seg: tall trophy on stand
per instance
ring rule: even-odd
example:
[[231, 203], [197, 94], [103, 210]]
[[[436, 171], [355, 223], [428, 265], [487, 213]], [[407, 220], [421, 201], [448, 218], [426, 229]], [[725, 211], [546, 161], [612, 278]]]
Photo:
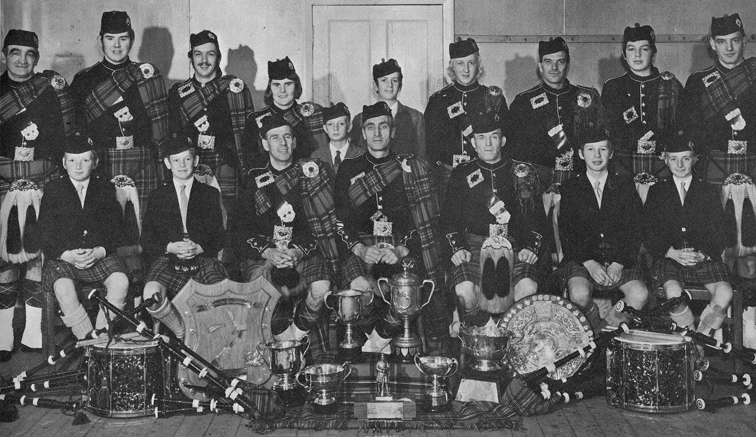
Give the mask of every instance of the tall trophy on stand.
[[[370, 295], [370, 299], [368, 303], [363, 306], [363, 292], [352, 290], [346, 290], [335, 293], [327, 292], [324, 298], [326, 307], [336, 312], [338, 320], [346, 325], [346, 331], [344, 340], [340, 342], [339, 347], [338, 360], [345, 360], [355, 364], [361, 361], [361, 344], [354, 338], [353, 325], [359, 318], [364, 307], [372, 303], [374, 296], [372, 292], [368, 291]], [[328, 299], [332, 294], [337, 300], [335, 308], [328, 305]]]
[[[413, 357], [422, 351], [422, 342], [418, 335], [411, 331], [411, 322], [417, 315], [430, 301], [435, 290], [435, 282], [429, 279], [421, 281], [418, 275], [410, 271], [415, 266], [415, 259], [406, 256], [402, 261], [403, 272], [395, 274], [390, 280], [383, 278], [378, 279], [379, 288], [382, 298], [403, 321], [403, 332], [392, 339], [392, 352], [400, 361], [411, 362]], [[424, 284], [431, 284], [431, 291], [426, 303], [420, 305], [421, 291]], [[385, 283], [389, 286], [391, 301], [387, 300], [381, 287], [381, 283]]]

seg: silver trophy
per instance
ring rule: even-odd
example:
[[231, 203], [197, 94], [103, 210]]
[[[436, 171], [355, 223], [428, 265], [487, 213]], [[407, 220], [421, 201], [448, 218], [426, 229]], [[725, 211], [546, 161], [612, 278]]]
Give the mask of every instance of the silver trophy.
[[[360, 343], [354, 339], [353, 324], [359, 319], [364, 307], [372, 303], [374, 296], [370, 291], [370, 300], [367, 304], [363, 305], [363, 292], [352, 290], [345, 290], [335, 293], [327, 292], [324, 298], [326, 307], [336, 312], [337, 316], [337, 320], [345, 324], [346, 328], [345, 338], [339, 345], [340, 348], [349, 350], [362, 347]], [[328, 297], [332, 294], [339, 300], [335, 308], [328, 305]]]
[[[304, 371], [297, 375], [296, 381], [310, 393], [315, 394], [311, 402], [317, 409], [326, 409], [336, 405], [336, 394], [341, 383], [351, 374], [352, 369], [347, 361], [343, 365], [335, 364], [320, 364], [307, 367]], [[305, 379], [305, 385], [300, 381], [302, 374]]]
[[[279, 379], [273, 384], [272, 389], [278, 393], [284, 401], [287, 406], [303, 405], [304, 401], [299, 385], [296, 383], [295, 376], [302, 368], [304, 361], [304, 356], [309, 348], [309, 339], [306, 337], [301, 340], [274, 341], [263, 344], [259, 343], [257, 348], [261, 353], [263, 358], [268, 364], [271, 370]], [[263, 352], [267, 348], [269, 358], [265, 359]]]
[[443, 411], [449, 407], [452, 399], [450, 394], [446, 387], [444, 379], [453, 375], [459, 370], [459, 364], [456, 359], [443, 356], [430, 356], [420, 357], [415, 355], [415, 363], [418, 369], [424, 374], [432, 378], [432, 384], [429, 390], [424, 393], [424, 402], [428, 410], [433, 411]]

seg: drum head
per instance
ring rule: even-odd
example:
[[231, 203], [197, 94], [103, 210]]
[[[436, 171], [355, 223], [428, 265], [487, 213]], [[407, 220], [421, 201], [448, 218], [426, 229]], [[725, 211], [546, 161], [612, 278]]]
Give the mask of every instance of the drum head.
[[620, 335], [621, 336], [615, 338], [616, 341], [631, 344], [655, 346], [671, 346], [683, 344], [686, 340], [682, 336], [676, 335], [645, 331], [635, 330], [631, 330], [629, 333]]
[[123, 335], [115, 337], [112, 342], [105, 341], [90, 345], [94, 348], [98, 349], [123, 350], [131, 350], [156, 347], [159, 341], [145, 338], [140, 334], [136, 332], [130, 332]]
[[[560, 297], [551, 295], [535, 295], [518, 300], [504, 316], [501, 324], [512, 333], [507, 349], [507, 357], [514, 370], [521, 375], [535, 371], [589, 344], [593, 339], [593, 333], [588, 322], [582, 313], [574, 304]], [[572, 360], [548, 375], [551, 379], [560, 379], [572, 376], [590, 355], [590, 352]]]

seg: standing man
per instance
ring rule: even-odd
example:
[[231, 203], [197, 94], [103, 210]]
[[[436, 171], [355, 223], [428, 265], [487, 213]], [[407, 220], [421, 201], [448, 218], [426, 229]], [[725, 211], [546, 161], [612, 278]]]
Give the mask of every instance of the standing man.
[[492, 314], [503, 314], [515, 301], [537, 292], [540, 278], [545, 277], [548, 257], [548, 249], [544, 250], [543, 238], [549, 227], [540, 199], [534, 198], [539, 189], [537, 175], [532, 167], [524, 163], [514, 164], [511, 159], [501, 156], [507, 139], [501, 135], [500, 126], [490, 114], [473, 120], [473, 139], [478, 159], [459, 165], [452, 171], [444, 207], [441, 212], [441, 226], [444, 237], [444, 254], [450, 267], [449, 286], [456, 294], [459, 301], [460, 314], [467, 325], [484, 325]]
[[[374, 82], [372, 87], [378, 96], [378, 100], [386, 102], [390, 107], [395, 121], [396, 131], [395, 137], [392, 141], [392, 150], [398, 154], [413, 154], [426, 160], [425, 123], [423, 114], [413, 108], [406, 106], [399, 102], [398, 95], [403, 85], [403, 75], [402, 70], [395, 59], [389, 59], [373, 66], [372, 72]], [[361, 133], [361, 129], [353, 129], [351, 135], [352, 142], [365, 149], [366, 143]], [[362, 113], [356, 115], [351, 126], [362, 126]]]
[[605, 107], [610, 140], [614, 148], [613, 162], [615, 171], [635, 177], [636, 187], [644, 202], [649, 185], [656, 182], [657, 174], [665, 168], [659, 157], [662, 152], [659, 139], [675, 129], [681, 117], [680, 104], [683, 93], [682, 84], [669, 72], [660, 73], [653, 63], [657, 52], [654, 29], [648, 25], [640, 26], [637, 22], [634, 27], [626, 27], [623, 34], [622, 59], [627, 69], [625, 74], [607, 81], [603, 87], [602, 102]]
[[570, 62], [569, 48], [563, 38], [559, 37], [552, 40], [538, 42], [538, 69], [541, 79], [541, 84], [517, 95], [511, 106], [514, 130], [512, 154], [513, 159], [535, 164], [541, 175], [541, 181], [548, 186], [552, 183], [561, 183], [572, 175], [576, 162], [574, 152], [582, 142], [581, 136], [589, 128], [603, 125], [603, 110], [598, 91], [592, 88], [571, 84], [567, 78]]
[[[374, 277], [390, 277], [402, 270], [402, 259], [410, 255], [417, 260], [415, 272], [419, 278], [432, 278], [438, 288], [442, 285], [443, 273], [439, 265], [436, 232], [433, 225], [438, 213], [438, 202], [432, 190], [428, 167], [424, 160], [410, 155], [396, 155], [389, 147], [395, 132], [391, 110], [386, 102], [378, 102], [373, 105], [363, 107], [362, 133], [367, 143], [367, 153], [343, 162], [336, 179], [335, 189], [336, 213], [341, 226], [337, 237], [342, 242], [342, 287], [358, 290], [377, 290]], [[451, 312], [447, 307], [445, 293], [434, 293], [430, 304], [423, 310], [426, 335], [437, 346], [448, 340]], [[373, 309], [365, 312], [374, 314], [363, 319], [382, 319], [378, 324], [376, 333], [386, 340], [400, 328], [401, 320], [389, 309], [376, 309], [382, 305], [375, 299]], [[411, 356], [420, 351], [408, 351]], [[365, 326], [369, 330], [376, 326]]]
[[[59, 303], [64, 324], [71, 329], [77, 339], [84, 339], [94, 328], [85, 309], [81, 304], [77, 288], [81, 283], [103, 283], [107, 290], [107, 300], [119, 309], [123, 309], [129, 286], [129, 281], [126, 268], [115, 254], [123, 223], [113, 184], [93, 173], [98, 164], [98, 157], [91, 139], [77, 132], [67, 137], [63, 162], [67, 175], [47, 184], [39, 216], [41, 239], [40, 245], [45, 257], [43, 281], [46, 292], [54, 293]], [[101, 308], [95, 324], [96, 329], [106, 328], [110, 322], [108, 313]]]
[[743, 276], [751, 278], [756, 277], [756, 233], [742, 230], [756, 226], [752, 214], [745, 214], [741, 211], [748, 207], [752, 208], [756, 193], [752, 179], [756, 176], [756, 86], [756, 58], [745, 59], [746, 36], [742, 22], [738, 14], [712, 18], [710, 45], [716, 56], [715, 65], [690, 76], [685, 87], [684, 109], [688, 120], [687, 129], [693, 138], [699, 138], [700, 144], [706, 148], [700, 152], [704, 155], [703, 176], [708, 183], [722, 184], [723, 201], [734, 204], [727, 208], [728, 247], [727, 254], [728, 262], [734, 265], [734, 271]]
[[243, 140], [246, 150], [248, 168], [255, 168], [264, 167], [268, 161], [268, 152], [263, 148], [261, 131], [263, 120], [267, 117], [274, 115], [284, 118], [294, 130], [297, 140], [297, 146], [294, 156], [294, 161], [309, 157], [318, 147], [328, 147], [328, 139], [322, 128], [324, 124], [323, 119], [322, 106], [312, 102], [297, 103], [302, 94], [301, 80], [295, 69], [294, 65], [288, 57], [268, 62], [268, 85], [265, 92], [264, 101], [267, 106], [261, 110], [253, 113], [248, 116], [245, 126]]
[[476, 155], [472, 142], [471, 118], [487, 112], [493, 113], [501, 127], [503, 136], [509, 136], [509, 110], [501, 89], [495, 86], [489, 87], [480, 84], [478, 80], [484, 73], [477, 44], [471, 37], [466, 40], [454, 42], [449, 45], [450, 62], [447, 71], [453, 83], [432, 94], [425, 111], [427, 154], [428, 160], [432, 167], [435, 188], [442, 204], [447, 184], [452, 168], [461, 163], [473, 159]]
[[241, 79], [230, 75], [223, 76], [219, 65], [222, 58], [217, 36], [214, 32], [204, 30], [198, 33], [190, 35], [190, 50], [188, 54], [194, 73], [193, 77], [181, 83], [174, 84], [169, 93], [171, 132], [181, 132], [196, 144], [196, 153], [199, 158], [199, 166], [211, 172], [211, 177], [215, 177], [223, 199], [223, 205], [228, 216], [233, 216], [233, 210], [239, 193], [240, 179], [245, 173], [242, 139], [246, 117], [254, 111], [251, 92]]
[[331, 172], [332, 177], [334, 178], [343, 160], [353, 158], [358, 156], [364, 152], [364, 148], [349, 137], [349, 133], [353, 130], [350, 121], [350, 113], [348, 108], [342, 101], [337, 104], [323, 109], [324, 119], [324, 124], [323, 128], [330, 140], [327, 148], [320, 147], [312, 153], [311, 157], [320, 160]]
[[39, 60], [39, 42], [36, 33], [12, 28], [5, 37], [0, 58], [7, 69], [0, 77], [0, 203], [0, 314], [0, 363], [10, 359], [14, 343], [12, 323], [15, 305], [20, 292], [26, 304], [26, 325], [21, 342], [24, 348], [41, 349], [41, 261], [33, 233], [36, 222], [43, 185], [54, 177], [58, 170], [65, 137], [73, 130], [74, 102], [65, 79], [53, 71], [33, 72]]

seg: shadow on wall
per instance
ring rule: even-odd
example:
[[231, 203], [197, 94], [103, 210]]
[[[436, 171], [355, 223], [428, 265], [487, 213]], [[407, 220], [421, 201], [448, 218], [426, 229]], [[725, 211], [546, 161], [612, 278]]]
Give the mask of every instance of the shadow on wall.
[[264, 90], [255, 90], [254, 83], [258, 69], [254, 51], [249, 47], [244, 45], [240, 45], [235, 49], [229, 49], [228, 54], [228, 59], [225, 74], [233, 75], [241, 78], [248, 87], [252, 95], [255, 109], [259, 110], [265, 107], [264, 98]]
[[691, 63], [689, 72], [689, 75], [712, 66], [716, 60], [716, 56], [710, 48], [708, 41], [706, 42], [702, 42], [693, 46], [691, 50]]
[[[85, 59], [83, 55], [79, 53], [67, 53], [65, 54], [55, 54], [51, 67], [51, 69], [57, 72], [66, 78], [70, 84], [75, 74], [84, 68], [85, 68]], [[35, 70], [39, 72], [39, 69]]]
[[162, 74], [166, 85], [166, 89], [170, 89], [179, 80], [172, 80], [167, 77], [170, 71], [174, 54], [174, 46], [172, 42], [172, 36], [168, 28], [158, 27], [149, 27], [144, 29], [141, 39], [141, 44], [138, 55], [139, 62], [148, 62], [153, 64]]
[[[625, 73], [626, 71], [623, 60], [618, 56], [612, 55], [608, 58], [599, 59], [597, 63], [598, 75], [597, 80], [600, 88], [602, 88], [604, 83], [608, 80], [619, 76]], [[600, 93], [604, 91], [599, 88]]]
[[504, 84], [504, 88], [508, 103], [511, 104], [516, 95], [531, 88], [540, 82], [537, 71], [537, 63], [536, 58], [529, 56], [522, 57], [518, 55], [513, 59], [505, 62], [505, 70], [506, 76]]

